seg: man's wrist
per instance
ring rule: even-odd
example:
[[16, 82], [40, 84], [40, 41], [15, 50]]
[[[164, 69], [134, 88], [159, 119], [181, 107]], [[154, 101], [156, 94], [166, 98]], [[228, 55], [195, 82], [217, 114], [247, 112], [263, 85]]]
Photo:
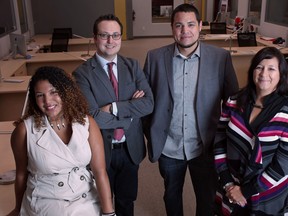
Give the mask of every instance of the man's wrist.
[[113, 113], [113, 106], [111, 102], [109, 109], [109, 111], [112, 115]]

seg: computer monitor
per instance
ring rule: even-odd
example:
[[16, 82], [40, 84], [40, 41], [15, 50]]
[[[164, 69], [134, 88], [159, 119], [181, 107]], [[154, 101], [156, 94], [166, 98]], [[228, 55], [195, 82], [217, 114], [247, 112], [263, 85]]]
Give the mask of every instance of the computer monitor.
[[12, 57], [15, 58], [16, 58], [17, 53], [18, 54], [26, 58], [28, 58], [27, 51], [26, 39], [24, 35], [20, 34], [11, 33], [10, 36], [10, 41], [12, 53]]
[[224, 22], [211, 22], [210, 25], [210, 33], [213, 34], [226, 34], [226, 23]]
[[241, 33], [237, 33], [238, 46], [241, 47], [253, 46], [257, 46], [257, 43], [256, 36], [255, 32], [247, 32], [243, 33], [239, 32]]

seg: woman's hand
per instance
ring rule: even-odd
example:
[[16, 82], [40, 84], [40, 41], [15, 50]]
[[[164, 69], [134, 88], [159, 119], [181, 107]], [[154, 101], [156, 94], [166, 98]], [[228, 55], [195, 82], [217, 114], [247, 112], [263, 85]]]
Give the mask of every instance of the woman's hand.
[[242, 207], [244, 207], [247, 203], [247, 201], [243, 195], [239, 186], [235, 185], [230, 187], [226, 190], [226, 195], [231, 203], [237, 204], [241, 206]]

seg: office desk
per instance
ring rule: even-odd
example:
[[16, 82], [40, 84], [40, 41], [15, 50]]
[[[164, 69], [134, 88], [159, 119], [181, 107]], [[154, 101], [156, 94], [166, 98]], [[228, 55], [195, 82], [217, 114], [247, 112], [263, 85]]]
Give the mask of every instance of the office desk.
[[[14, 130], [14, 126], [12, 125], [13, 121], [8, 121], [10, 122], [0, 122], [0, 174], [4, 174], [3, 173], [11, 170], [15, 170], [15, 163], [10, 143], [10, 139], [12, 131]], [[0, 215], [6, 215], [14, 208], [15, 202], [14, 188], [14, 184], [9, 184], [11, 185], [0, 185]]]
[[[231, 47], [238, 47], [237, 34], [204, 34], [206, 35], [201, 35], [200, 40], [203, 42], [220, 47], [229, 47], [230, 45], [230, 40], [231, 42]], [[257, 37], [257, 46], [266, 46], [267, 43], [263, 43], [263, 39], [262, 41], [258, 35]]]
[[[15, 127], [14, 128], [13, 121], [0, 121], [0, 136], [4, 134], [8, 134], [12, 135], [11, 134], [13, 131]], [[4, 164], [0, 162], [0, 168], [0, 172], [4, 170], [1, 169], [2, 167], [1, 165]], [[2, 139], [0, 139], [0, 144], [3, 144], [4, 143]], [[3, 157], [0, 157], [0, 161], [1, 159]], [[1, 150], [0, 152], [2, 152]]]
[[26, 60], [23, 58], [19, 59], [13, 59], [5, 61], [1, 60], [0, 63], [0, 67], [2, 75], [5, 78], [13, 76], [23, 76], [27, 75], [26, 66]]
[[201, 33], [204, 34], [210, 34], [210, 26], [204, 26], [202, 25]]
[[[27, 60], [26, 61], [26, 66], [27, 74], [29, 75], [33, 75], [37, 69], [38, 68], [42, 66], [56, 66], [61, 68], [65, 70], [66, 72], [71, 73], [80, 65], [85, 61], [86, 61], [87, 57], [82, 57], [80, 56], [84, 53], [80, 51], [76, 52], [69, 52], [49, 53], [36, 53], [31, 59]], [[91, 51], [91, 55], [95, 54]]]
[[11, 77], [8, 79], [20, 79], [24, 81], [20, 83], [1, 82], [0, 85], [0, 99], [1, 103], [0, 108], [0, 121], [12, 121], [16, 120], [21, 117], [21, 115], [26, 96], [27, 88], [31, 77], [29, 76], [19, 76], [15, 77]]
[[204, 34], [206, 35], [201, 35], [200, 40], [205, 43], [206, 43], [220, 47], [229, 47], [230, 45], [230, 37], [231, 37], [231, 46], [233, 47], [238, 46], [237, 37], [237, 35], [233, 35], [232, 37], [231, 34]]
[[[38, 67], [46, 65], [53, 65], [58, 66], [62, 68], [66, 71], [70, 73], [87, 59], [82, 57], [83, 51], [79, 51], [77, 52], [49, 53], [35, 53], [33, 57], [28, 60], [24, 59], [20, 59], [5, 61], [0, 61], [0, 65], [2, 73], [4, 77], [24, 75], [32, 75]], [[138, 59], [143, 67], [147, 50], [172, 43], [174, 41], [172, 37], [166, 37], [164, 38], [155, 38], [151, 39], [145, 38], [123, 41], [120, 53], [125, 56], [134, 58]], [[231, 50], [237, 50], [237, 53], [232, 53], [232, 58], [234, 67], [237, 73], [237, 76], [240, 75], [240, 86], [242, 86], [246, 83], [246, 79], [242, 82], [242, 77], [243, 73], [246, 73], [251, 61], [252, 57], [264, 46], [252, 47], [240, 47], [234, 46]], [[214, 35], [212, 36], [208, 34], [206, 37], [206, 41], [214, 41], [218, 42], [222, 40], [223, 42], [228, 35]], [[280, 45], [275, 45], [270, 41], [264, 41], [256, 37], [259, 44], [263, 42], [268, 46], [274, 46], [280, 49], [282, 53], [288, 54], [287, 48], [281, 49]], [[227, 40], [228, 45], [223, 48], [229, 50], [229, 40]], [[134, 48], [142, 51], [134, 53], [135, 51], [131, 52]], [[93, 55], [95, 51], [91, 51], [90, 55]], [[232, 41], [236, 41], [236, 37]]]
[[[38, 68], [42, 66], [57, 66], [65, 70], [66, 72], [71, 73], [81, 64], [89, 57], [82, 57], [83, 52], [79, 51], [77, 52], [70, 52], [48, 53], [32, 53], [33, 58], [29, 59], [20, 58], [18, 59], [10, 59], [7, 61], [0, 61], [0, 66], [3, 78], [7, 78], [13, 76], [18, 76], [33, 75]], [[91, 55], [93, 55], [95, 51], [94, 52], [90, 51]]]
[[[84, 53], [87, 53], [89, 45], [90, 42], [90, 50], [95, 50], [96, 48], [94, 44], [94, 39], [92, 38], [71, 38], [73, 39], [69, 39], [68, 48], [68, 52], [79, 51], [87, 51]], [[52, 36], [51, 34], [38, 34], [40, 35], [36, 35], [31, 39], [33, 39], [35, 44], [40, 46], [41, 47], [45, 47], [50, 48], [51, 44], [51, 40]]]

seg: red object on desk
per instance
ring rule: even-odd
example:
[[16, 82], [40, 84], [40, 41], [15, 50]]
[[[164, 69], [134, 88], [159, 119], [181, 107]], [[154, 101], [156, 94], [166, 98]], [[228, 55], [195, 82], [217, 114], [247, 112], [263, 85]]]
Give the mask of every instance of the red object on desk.
[[241, 22], [241, 18], [240, 17], [236, 17], [235, 20], [235, 25], [237, 25], [238, 23], [238, 26]]
[[266, 41], [274, 41], [275, 39], [276, 38], [262, 36], [259, 38]]

